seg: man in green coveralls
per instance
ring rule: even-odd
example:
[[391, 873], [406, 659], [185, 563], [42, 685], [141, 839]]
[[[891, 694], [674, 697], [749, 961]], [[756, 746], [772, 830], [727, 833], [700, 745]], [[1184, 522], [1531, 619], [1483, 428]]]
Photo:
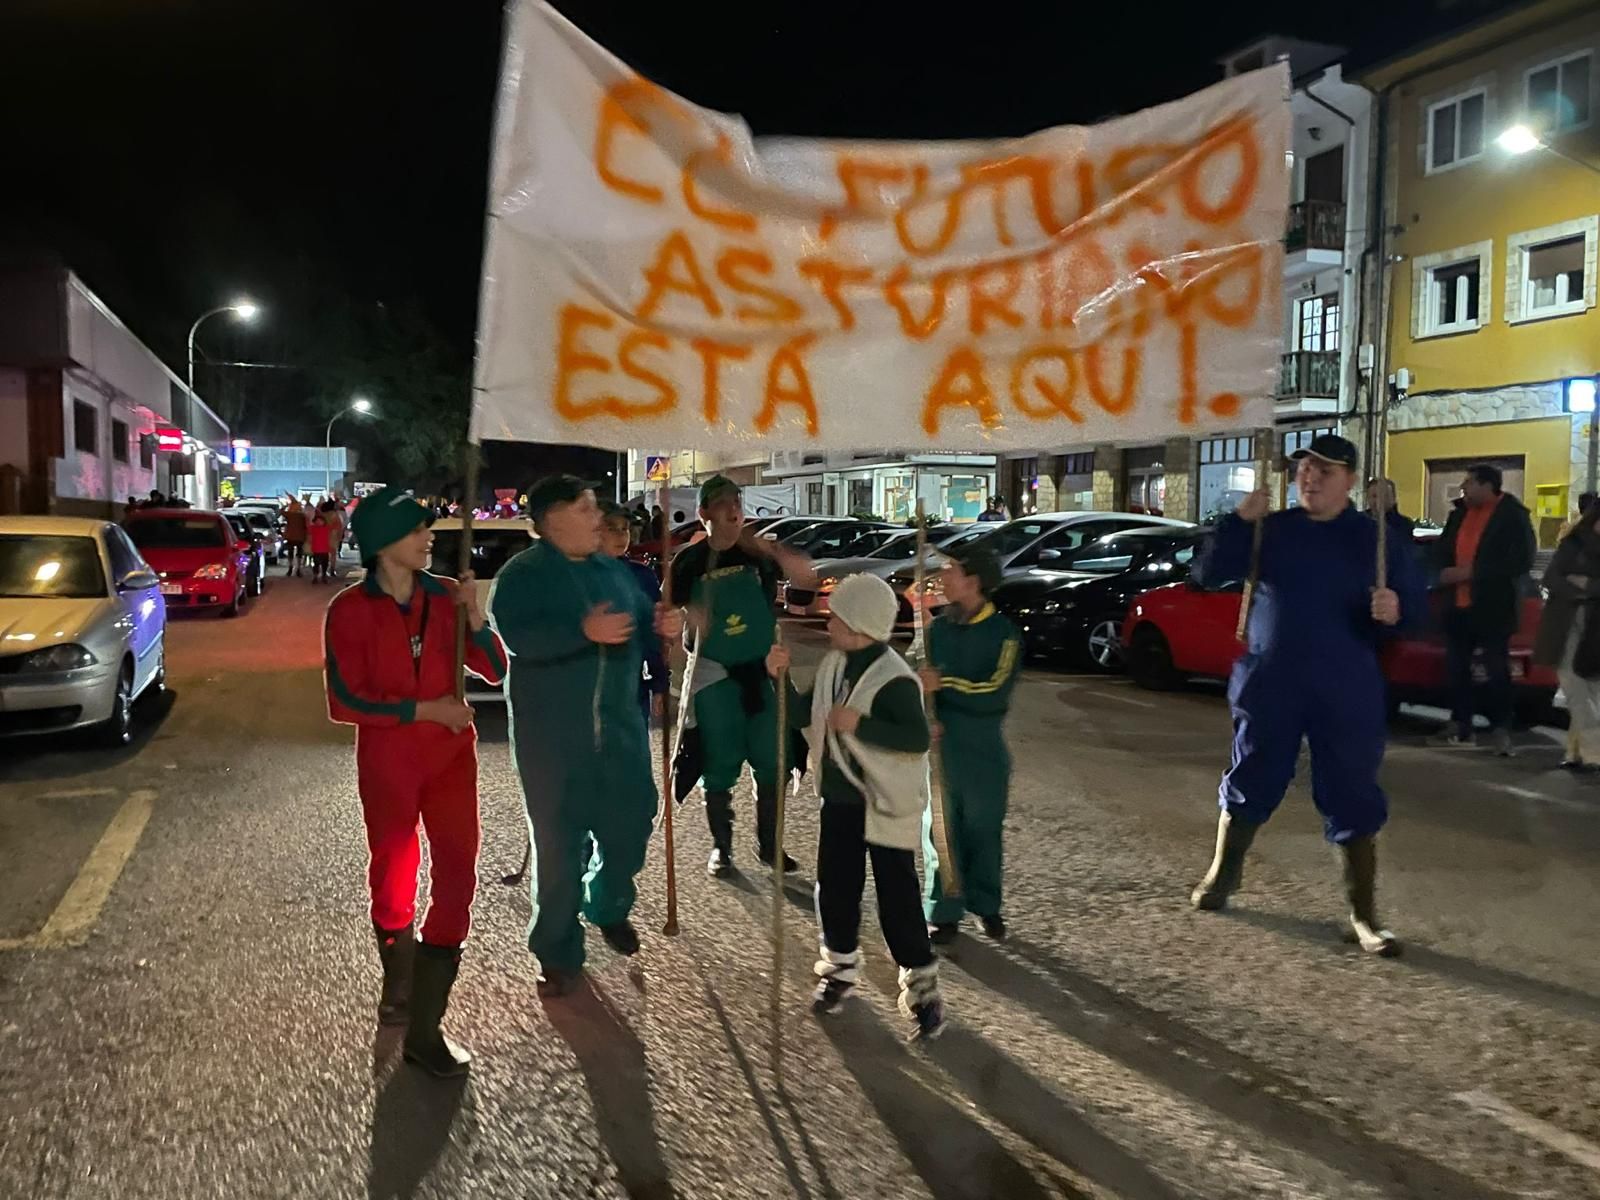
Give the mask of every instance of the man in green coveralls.
[[662, 639], [680, 635], [681, 616], [649, 601], [620, 561], [601, 551], [602, 515], [592, 489], [572, 476], [544, 478], [529, 491], [528, 508], [541, 540], [509, 561], [496, 577], [489, 603], [490, 620], [510, 653], [509, 706], [512, 753], [522, 783], [534, 852], [529, 948], [540, 960], [540, 995], [563, 995], [581, 983], [585, 951], [580, 911], [620, 954], [636, 954], [640, 940], [629, 919], [657, 805], [647, 730], [639, 718], [638, 691], [643, 656]]
[[[698, 510], [708, 536], [677, 553], [672, 563], [671, 594], [675, 603], [688, 606], [697, 642], [687, 716], [698, 730], [702, 750], [707, 819], [714, 845], [707, 872], [723, 878], [734, 872], [732, 791], [747, 761], [757, 784], [757, 858], [769, 866], [773, 863], [777, 788], [777, 730], [775, 693], [764, 662], [774, 642], [776, 589], [780, 575], [800, 584], [813, 580], [809, 559], [773, 541], [759, 538], [745, 529], [740, 487], [720, 474], [702, 483]], [[784, 870], [794, 870], [797, 864], [785, 854]]]
[[980, 917], [986, 934], [999, 941], [1007, 935], [1002, 914], [1002, 826], [1007, 807], [1011, 761], [1002, 729], [1021, 658], [1021, 636], [1013, 624], [997, 612], [988, 597], [1001, 581], [1000, 561], [980, 541], [948, 551], [950, 560], [940, 573], [949, 607], [927, 630], [927, 662], [921, 671], [924, 690], [934, 696], [950, 854], [955, 858], [961, 895], [946, 897], [929, 824], [923, 852], [928, 868], [924, 908], [934, 943], [947, 945], [957, 937], [961, 918], [969, 909]]

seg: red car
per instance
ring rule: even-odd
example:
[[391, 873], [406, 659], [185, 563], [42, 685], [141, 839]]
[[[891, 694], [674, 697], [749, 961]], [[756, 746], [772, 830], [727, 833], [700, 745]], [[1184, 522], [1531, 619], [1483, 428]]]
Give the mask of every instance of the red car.
[[[1155, 689], [1170, 688], [1189, 676], [1226, 678], [1246, 646], [1236, 637], [1242, 586], [1237, 582], [1218, 590], [1204, 590], [1191, 581], [1163, 586], [1135, 597], [1123, 626], [1122, 639], [1128, 672], [1139, 686]], [[1448, 702], [1445, 649], [1437, 618], [1446, 593], [1432, 593], [1433, 610], [1426, 630], [1388, 640], [1380, 651], [1383, 669], [1390, 686], [1390, 706], [1404, 702]], [[1559, 685], [1553, 668], [1531, 664], [1531, 651], [1542, 613], [1542, 601], [1535, 595], [1523, 600], [1521, 623], [1511, 642], [1511, 672], [1518, 716], [1527, 723], [1546, 719]]]
[[212, 511], [176, 508], [143, 508], [126, 515], [124, 529], [158, 577], [168, 613], [181, 608], [219, 608], [224, 616], [238, 616], [246, 602], [253, 546], [239, 538], [224, 514]]
[[[658, 567], [663, 543], [659, 537], [633, 544], [624, 555], [627, 559], [641, 563], [654, 569]], [[698, 534], [703, 532], [704, 527], [699, 520], [680, 525], [672, 531], [671, 536], [674, 553], [686, 546]]]

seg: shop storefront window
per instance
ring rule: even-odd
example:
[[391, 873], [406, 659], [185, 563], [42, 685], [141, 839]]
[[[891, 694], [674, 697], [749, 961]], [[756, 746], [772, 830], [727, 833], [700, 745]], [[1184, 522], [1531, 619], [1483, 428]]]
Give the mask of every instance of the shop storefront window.
[[1063, 456], [1061, 481], [1058, 492], [1057, 511], [1089, 511], [1093, 509], [1093, 485], [1094, 453], [1082, 452]]
[[1256, 487], [1257, 470], [1253, 437], [1211, 438], [1201, 442], [1199, 448], [1199, 517], [1202, 522], [1208, 523], [1235, 509], [1245, 496]]
[[866, 514], [873, 514], [873, 480], [869, 478], [848, 480], [848, 500], [847, 515]]
[[974, 522], [988, 503], [988, 488], [986, 479], [982, 476], [960, 475], [949, 475], [947, 479], [945, 516], [949, 521]]
[[1132, 448], [1125, 453], [1125, 511], [1159, 516], [1164, 514], [1166, 484], [1164, 462], [1164, 446]]
[[881, 515], [887, 520], [897, 522], [907, 522], [913, 519], [915, 512], [915, 493], [913, 485], [913, 477], [909, 475], [886, 475], [883, 479], [884, 511]]
[[821, 514], [823, 510], [823, 485], [821, 481], [809, 482], [805, 485], [805, 506], [803, 510], [804, 514]]

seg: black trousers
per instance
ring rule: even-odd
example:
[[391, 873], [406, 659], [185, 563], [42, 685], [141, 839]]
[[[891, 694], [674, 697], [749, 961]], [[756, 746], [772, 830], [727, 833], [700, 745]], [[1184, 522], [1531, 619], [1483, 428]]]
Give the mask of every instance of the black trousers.
[[[709, 791], [705, 792], [705, 804], [708, 826], [715, 844], [731, 852], [733, 837], [734, 815], [731, 791]], [[769, 785], [763, 785], [758, 779], [756, 790], [757, 843], [759, 857], [772, 858], [776, 829], [776, 793]], [[650, 711], [647, 699], [644, 703], [646, 715]]]
[[1474, 713], [1479, 706], [1479, 696], [1472, 672], [1475, 651], [1481, 649], [1486, 676], [1481, 695], [1481, 706], [1493, 729], [1508, 729], [1512, 726], [1513, 694], [1510, 673], [1509, 636], [1484, 633], [1476, 628], [1469, 609], [1451, 608], [1444, 622], [1447, 645], [1447, 670], [1452, 700], [1452, 717], [1461, 736], [1471, 738]]
[[904, 969], [928, 966], [934, 957], [923, 913], [914, 851], [868, 844], [865, 835], [866, 809], [861, 805], [824, 802], [822, 806], [815, 892], [815, 905], [826, 948], [839, 955], [857, 951], [867, 860], [871, 861], [882, 931], [894, 961]]

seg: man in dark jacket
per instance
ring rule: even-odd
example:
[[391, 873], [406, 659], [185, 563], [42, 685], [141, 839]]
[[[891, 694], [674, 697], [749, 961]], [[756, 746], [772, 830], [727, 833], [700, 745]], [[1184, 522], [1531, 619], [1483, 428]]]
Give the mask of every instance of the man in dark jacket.
[[1535, 539], [1528, 510], [1516, 497], [1503, 492], [1501, 470], [1487, 463], [1470, 466], [1461, 486], [1461, 498], [1436, 545], [1439, 586], [1448, 590], [1444, 626], [1447, 642], [1447, 668], [1453, 700], [1452, 723], [1435, 737], [1436, 744], [1453, 747], [1473, 746], [1473, 721], [1477, 700], [1472, 670], [1475, 652], [1481, 651], [1486, 676], [1483, 705], [1491, 726], [1494, 754], [1511, 757], [1512, 690], [1510, 678], [1509, 642], [1519, 623], [1523, 582], [1533, 566]]

